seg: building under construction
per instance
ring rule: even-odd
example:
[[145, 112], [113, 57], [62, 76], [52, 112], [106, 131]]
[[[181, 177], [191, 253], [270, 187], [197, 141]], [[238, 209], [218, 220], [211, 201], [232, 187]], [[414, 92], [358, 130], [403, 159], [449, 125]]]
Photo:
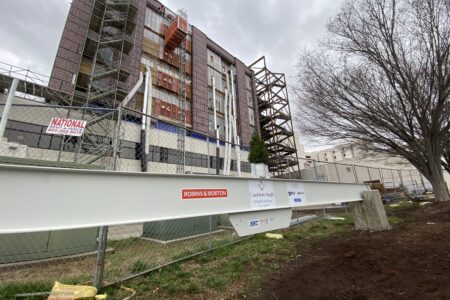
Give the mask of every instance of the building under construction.
[[[79, 169], [105, 169], [119, 171], [180, 174], [203, 174], [251, 177], [251, 168], [247, 158], [251, 136], [256, 131], [266, 141], [270, 154], [269, 171], [275, 178], [297, 174], [298, 166], [286, 85], [284, 75], [270, 72], [263, 58], [248, 66], [225, 50], [190, 23], [186, 11], [173, 12], [156, 0], [73, 0], [63, 33], [50, 78], [0, 63], [0, 108], [0, 114], [9, 110], [4, 135], [0, 127], [0, 163]], [[115, 239], [143, 237], [158, 241], [176, 240], [211, 233], [230, 226], [227, 217], [215, 215], [168, 221], [140, 223], [128, 226], [110, 226], [109, 237]], [[71, 239], [67, 250], [59, 241], [61, 235], [57, 232], [40, 233], [28, 235], [29, 243], [43, 245], [34, 253], [24, 253], [11, 248], [0, 252], [0, 264], [33, 260], [95, 251], [98, 234], [98, 227], [72, 231], [79, 239]], [[84, 131], [79, 135], [50, 132], [48, 127], [61, 121], [76, 120], [77, 125], [85, 122]], [[0, 236], [0, 241], [16, 239], [18, 245], [24, 245], [24, 236], [19, 234], [14, 237]], [[134, 188], [124, 185], [124, 190]]]
[[[146, 171], [161, 170], [158, 166], [165, 165], [165, 172], [186, 173], [185, 166], [190, 165], [195, 173], [206, 173], [206, 169], [221, 169], [224, 175], [249, 174], [250, 168], [247, 159], [249, 141], [253, 132], [259, 132], [270, 150], [270, 171], [275, 177], [298, 171], [295, 143], [284, 75], [270, 72], [266, 67], [264, 59], [259, 60], [249, 67], [206, 36], [200, 29], [189, 23], [186, 12], [180, 11], [175, 13], [156, 0], [73, 0], [61, 40], [50, 79], [48, 88], [37, 85], [27, 88], [27, 93], [39, 92], [51, 104], [94, 109], [83, 111], [83, 119], [88, 119], [87, 133], [83, 140], [68, 138], [62, 140], [60, 150], [81, 149], [95, 149], [95, 154], [83, 162], [99, 163], [99, 158], [108, 155], [113, 139], [113, 126], [107, 122], [118, 118], [115, 112], [107, 113], [95, 109], [116, 109], [122, 105], [130, 109], [119, 118], [135, 124], [144, 121], [143, 115], [150, 115], [157, 121], [144, 125], [151, 129], [172, 133], [163, 144], [153, 138], [152, 147], [144, 154], [142, 139], [121, 137], [127, 148], [142, 152], [120, 151], [120, 159], [132, 161], [141, 160], [141, 168]], [[220, 141], [220, 159], [209, 157], [200, 151], [186, 149], [186, 139], [196, 139], [195, 143], [210, 143], [215, 146], [215, 140], [204, 137], [213, 137]], [[8, 89], [10, 81], [3, 77], [2, 86]], [[68, 111], [66, 117], [76, 117], [76, 113]], [[166, 159], [169, 154], [177, 158]], [[193, 159], [185, 160], [190, 155]]]

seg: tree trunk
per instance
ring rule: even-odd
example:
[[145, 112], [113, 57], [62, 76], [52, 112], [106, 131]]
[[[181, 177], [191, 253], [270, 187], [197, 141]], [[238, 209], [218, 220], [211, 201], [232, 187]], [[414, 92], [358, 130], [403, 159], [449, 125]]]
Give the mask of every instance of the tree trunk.
[[450, 201], [450, 198], [449, 194], [444, 177], [442, 167], [440, 163], [437, 162], [433, 164], [430, 164], [431, 177], [429, 178], [431, 185], [432, 183], [433, 191], [437, 201]]

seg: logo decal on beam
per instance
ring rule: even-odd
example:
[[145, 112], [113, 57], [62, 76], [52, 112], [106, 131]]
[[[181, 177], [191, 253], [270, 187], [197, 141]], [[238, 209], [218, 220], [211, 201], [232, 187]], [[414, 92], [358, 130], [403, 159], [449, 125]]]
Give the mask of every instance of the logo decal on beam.
[[299, 182], [287, 182], [287, 189], [289, 200], [291, 205], [295, 207], [298, 206], [303, 206], [307, 204], [307, 201], [305, 191], [304, 184]]
[[228, 196], [228, 189], [182, 189], [182, 200], [206, 199], [219, 198], [227, 198]]
[[269, 181], [257, 180], [248, 181], [249, 190], [249, 194], [251, 206], [252, 209], [266, 209], [275, 208], [276, 206], [275, 198], [274, 193], [273, 182]]

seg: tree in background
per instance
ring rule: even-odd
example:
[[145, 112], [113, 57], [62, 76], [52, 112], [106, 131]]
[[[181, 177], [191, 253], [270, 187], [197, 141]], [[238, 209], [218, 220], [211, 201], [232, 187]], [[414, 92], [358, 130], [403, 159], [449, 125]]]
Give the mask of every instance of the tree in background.
[[251, 138], [249, 151], [249, 155], [248, 159], [250, 163], [254, 163], [257, 164], [259, 163], [268, 164], [269, 159], [269, 155], [268, 150], [264, 142], [258, 134], [257, 132], [254, 132]]
[[344, 2], [339, 13], [329, 22], [327, 39], [314, 51], [304, 52], [300, 59], [297, 92], [299, 100], [301, 131], [309, 136], [354, 143], [370, 151], [403, 157], [419, 170], [431, 183], [437, 200], [450, 200], [443, 176], [443, 157], [449, 143], [450, 117], [449, 94], [450, 90], [449, 57], [450, 27], [450, 0], [355, 0]]
[[447, 143], [448, 144], [444, 144], [444, 151], [442, 164], [446, 171], [450, 174], [450, 138], [448, 138]]

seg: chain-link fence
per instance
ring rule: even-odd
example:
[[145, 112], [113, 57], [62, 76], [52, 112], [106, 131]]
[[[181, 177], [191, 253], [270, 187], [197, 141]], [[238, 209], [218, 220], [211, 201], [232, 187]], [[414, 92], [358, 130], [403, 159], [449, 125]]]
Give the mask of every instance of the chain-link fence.
[[[247, 159], [248, 149], [215, 138], [187, 127], [177, 125], [167, 120], [157, 119], [127, 108], [109, 109], [104, 108], [51, 105], [45, 103], [16, 98], [9, 114], [5, 134], [0, 143], [0, 163], [49, 167], [108, 170], [165, 174], [223, 174], [226, 168], [225, 156], [229, 156], [230, 176], [251, 177], [251, 169]], [[0, 299], [13, 299], [21, 294], [49, 291], [56, 280], [74, 284], [89, 283], [102, 277], [106, 283], [121, 281], [153, 270], [182, 259], [240, 241], [226, 214], [191, 218], [96, 228], [0, 235]], [[335, 164], [306, 160], [301, 162], [301, 174], [289, 174], [290, 178], [299, 177], [308, 180], [347, 182], [381, 182], [386, 190], [403, 187], [409, 191], [416, 191], [430, 187], [417, 171], [380, 169], [341, 164]], [[84, 129], [79, 136], [57, 135], [48, 130], [54, 119], [84, 121]], [[0, 94], [0, 116], [3, 112], [6, 94]]]
[[393, 194], [403, 192], [412, 197], [422, 194], [427, 191], [432, 191], [431, 183], [416, 169], [406, 168], [400, 169], [384, 168], [356, 165], [348, 163], [344, 163], [317, 161], [312, 159], [303, 159], [299, 159], [300, 167], [300, 172], [298, 175], [302, 180], [307, 180], [325, 181], [347, 183], [367, 183], [380, 190], [385, 195]]
[[[142, 113], [125, 108], [113, 109], [53, 105], [16, 98], [9, 115], [4, 136], [0, 144], [0, 163], [7, 164], [65, 168], [111, 170], [130, 172], [144, 172], [164, 174], [216, 174], [218, 165], [220, 175], [224, 172], [225, 141], [215, 139], [199, 132], [162, 120], [146, 116], [144, 127]], [[191, 256], [240, 241], [226, 214], [183, 219], [96, 228], [0, 235], [0, 299], [12, 299], [23, 294], [49, 291], [56, 280], [73, 284], [90, 283], [103, 277], [105, 284], [124, 280]], [[250, 166], [247, 161], [248, 150], [229, 143], [230, 175], [237, 175], [239, 162], [242, 176], [250, 176]], [[85, 121], [84, 130], [80, 136], [55, 135], [48, 131], [55, 119]], [[0, 116], [3, 112], [6, 94], [0, 94]], [[216, 157], [216, 144], [218, 144], [220, 157]], [[104, 258], [99, 253], [99, 249], [105, 249]], [[240, 150], [241, 162], [235, 151]]]

